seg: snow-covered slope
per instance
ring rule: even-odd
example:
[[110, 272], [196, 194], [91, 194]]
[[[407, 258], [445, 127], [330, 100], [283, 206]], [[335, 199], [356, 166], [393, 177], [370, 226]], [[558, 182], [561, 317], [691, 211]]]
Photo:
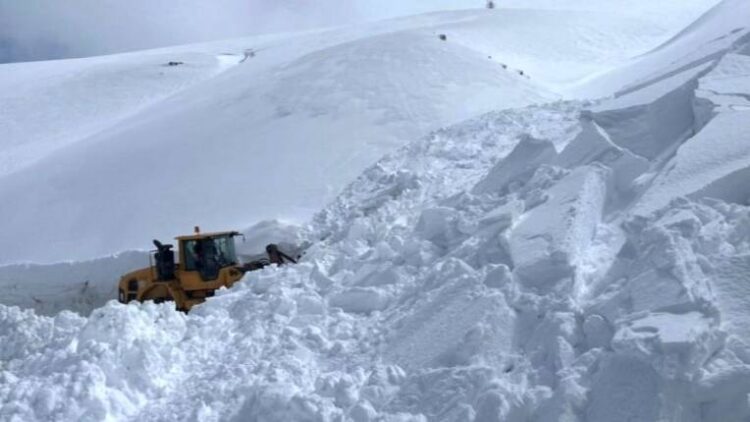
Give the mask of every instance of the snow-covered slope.
[[[4, 232], [5, 260], [29, 259], [39, 261], [83, 258], [140, 246], [150, 236], [169, 236], [197, 224], [208, 227], [238, 227], [263, 217], [302, 218], [314, 211], [306, 207], [320, 205], [360, 169], [403, 140], [428, 130], [436, 122], [458, 120], [495, 107], [522, 105], [553, 98], [478, 54], [438, 40], [435, 36], [408, 34], [385, 35], [314, 52], [265, 73], [249, 67], [263, 59], [259, 56], [215, 78], [180, 93], [139, 114], [0, 180], [0, 196], [18, 204], [0, 211]], [[391, 74], [384, 67], [401, 69], [384, 80], [378, 76]], [[476, 70], [470, 75], [463, 71], [466, 67]], [[395, 48], [401, 42], [409, 48]]]
[[686, 70], [715, 59], [728, 50], [739, 39], [747, 34], [747, 18], [750, 7], [746, 1], [741, 0], [721, 1], [699, 19], [688, 26], [673, 38], [648, 54], [634, 59], [630, 63], [584, 81], [576, 88], [571, 89], [574, 95], [606, 95], [613, 92], [626, 93], [660, 81]]
[[[83, 420], [314, 421], [632, 421], [739, 422], [750, 419], [750, 347], [747, 342], [750, 211], [744, 179], [749, 164], [747, 60], [750, 55], [749, 18], [738, 32], [732, 23], [737, 15], [750, 17], [745, 1], [726, 0], [671, 43], [683, 56], [697, 51], [681, 37], [708, 42], [723, 32], [732, 42], [681, 64], [664, 58], [665, 46], [641, 58], [650, 64], [648, 79], [635, 71], [619, 97], [596, 102], [561, 101], [496, 111], [444, 128], [388, 154], [367, 169], [296, 235], [313, 242], [301, 264], [253, 272], [231, 290], [222, 291], [187, 315], [174, 312], [169, 304], [118, 305], [112, 301], [86, 318], [68, 311], [49, 317], [0, 304], [0, 418], [12, 420]], [[292, 233], [287, 228], [266, 225], [256, 228], [263, 233]]]
[[10, 64], [0, 66], [0, 101], [4, 105], [0, 110], [0, 177], [32, 164], [76, 141], [90, 136], [192, 85], [216, 75], [239, 60], [235, 56], [194, 53], [181, 56], [190, 64], [182, 67], [168, 66], [174, 55], [167, 53], [113, 56], [80, 60]]
[[[246, 227], [268, 217], [304, 222], [368, 165], [395, 148], [432, 130], [488, 111], [551, 101], [561, 86], [609, 68], [660, 43], [678, 29], [660, 19], [679, 7], [667, 3], [651, 7], [652, 14], [620, 15], [614, 7], [595, 10], [528, 8], [443, 12], [342, 29], [262, 37], [88, 59], [0, 66], [0, 197], [13, 207], [0, 207], [0, 264], [22, 261], [48, 262], [86, 259], [144, 246], [147, 239], [174, 236], [198, 224], [208, 228]], [[695, 1], [679, 8], [695, 12], [713, 0]]]

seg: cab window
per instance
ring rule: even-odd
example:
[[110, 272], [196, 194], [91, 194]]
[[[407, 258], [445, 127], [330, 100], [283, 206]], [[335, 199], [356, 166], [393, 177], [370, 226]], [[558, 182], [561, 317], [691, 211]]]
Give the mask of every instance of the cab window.
[[185, 265], [185, 270], [192, 271], [200, 270], [206, 267], [217, 267], [221, 268], [237, 264], [236, 254], [234, 240], [232, 236], [225, 236], [185, 241], [184, 245]]

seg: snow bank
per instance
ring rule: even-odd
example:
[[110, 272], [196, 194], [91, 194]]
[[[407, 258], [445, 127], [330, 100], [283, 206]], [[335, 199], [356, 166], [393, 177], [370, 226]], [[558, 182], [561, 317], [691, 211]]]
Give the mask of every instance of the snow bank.
[[86, 316], [93, 310], [102, 306], [108, 301], [117, 298], [117, 286], [120, 276], [134, 269], [149, 266], [148, 254], [141, 252], [129, 252], [114, 256], [83, 262], [75, 262], [46, 265], [25, 264], [6, 266], [0, 266], [0, 288], [4, 292], [0, 300], [3, 305], [34, 309], [37, 314], [54, 315], [66, 309]]

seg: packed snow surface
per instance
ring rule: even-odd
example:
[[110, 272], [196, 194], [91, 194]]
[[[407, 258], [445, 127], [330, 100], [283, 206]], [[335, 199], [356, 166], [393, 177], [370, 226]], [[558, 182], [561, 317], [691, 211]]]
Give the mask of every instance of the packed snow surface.
[[[557, 100], [517, 108], [503, 103], [494, 111], [436, 130], [393, 151], [368, 167], [304, 226], [264, 222], [247, 231], [249, 242], [240, 248], [250, 255], [269, 237], [310, 246], [299, 264], [254, 271], [230, 290], [221, 291], [187, 315], [173, 311], [173, 304], [121, 304], [111, 301], [93, 310], [80, 300], [58, 314], [55, 302], [35, 310], [0, 304], [0, 420], [389, 421], [740, 422], [750, 420], [750, 284], [749, 134], [747, 108], [750, 47], [750, 5], [744, 0], [724, 0], [667, 43], [629, 63], [633, 74], [614, 72], [589, 80], [591, 91], [618, 84], [618, 96], [597, 101]], [[80, 282], [106, 266], [144, 258], [136, 252], [60, 269], [62, 287], [90, 288]], [[551, 93], [523, 79], [512, 87], [545, 96]], [[59, 269], [53, 266], [28, 266], [43, 279]], [[0, 275], [24, 273], [19, 265], [0, 269]], [[312, 107], [297, 96], [286, 106]], [[315, 54], [309, 72], [325, 66]], [[394, 42], [385, 33], [372, 42]], [[335, 90], [321, 90], [319, 95], [337, 95]], [[347, 52], [351, 59], [365, 47]]]

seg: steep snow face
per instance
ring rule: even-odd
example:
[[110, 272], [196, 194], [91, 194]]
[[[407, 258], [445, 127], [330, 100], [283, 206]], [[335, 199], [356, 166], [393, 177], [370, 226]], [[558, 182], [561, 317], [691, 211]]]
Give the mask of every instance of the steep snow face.
[[[653, 14], [620, 16], [610, 10], [503, 9], [444, 12], [328, 31], [260, 37], [82, 60], [0, 66], [1, 101], [0, 116], [0, 198], [16, 206], [0, 208], [1, 264], [22, 261], [46, 262], [97, 257], [144, 246], [145, 239], [170, 237], [198, 224], [208, 228], [245, 227], [269, 217], [302, 222], [335, 196], [343, 186], [383, 154], [432, 130], [488, 111], [555, 100], [559, 87], [606, 69], [654, 46], [677, 30], [658, 18], [670, 14], [671, 6], [653, 7]], [[699, 10], [698, 0], [685, 10]]]
[[720, 114], [708, 124], [706, 128], [679, 149], [676, 156], [669, 162], [667, 171], [656, 178], [654, 185], [644, 196], [638, 206], [637, 212], [647, 213], [664, 206], [673, 198], [681, 196], [707, 196], [745, 205], [750, 198], [750, 188], [746, 187], [743, 182], [749, 171], [747, 140], [747, 132], [750, 128], [750, 113], [734, 111]]
[[750, 110], [747, 103], [747, 94], [750, 90], [747, 80], [750, 70], [748, 56], [744, 53], [750, 43], [749, 39], [735, 46], [736, 53], [726, 54], [710, 72], [699, 80], [693, 102], [693, 117], [695, 129], [705, 125], [697, 134], [680, 146], [676, 153], [666, 164], [665, 170], [654, 179], [653, 184], [636, 206], [636, 213], [648, 213], [664, 206], [672, 199], [680, 196], [701, 197], [710, 197], [738, 204], [747, 204], [750, 194], [743, 181], [750, 170], [748, 166], [747, 132], [750, 128]]

